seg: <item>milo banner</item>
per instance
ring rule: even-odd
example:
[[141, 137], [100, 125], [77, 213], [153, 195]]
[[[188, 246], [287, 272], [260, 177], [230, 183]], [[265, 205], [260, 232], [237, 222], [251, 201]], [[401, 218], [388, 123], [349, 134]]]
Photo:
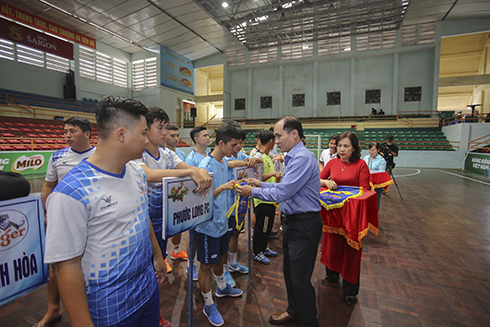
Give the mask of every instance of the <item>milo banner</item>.
[[[212, 219], [212, 213], [214, 193], [211, 187], [202, 194], [195, 193], [196, 185], [190, 177], [176, 178], [178, 177], [162, 178], [163, 198], [163, 227], [162, 234], [165, 239], [174, 236], [205, 222]], [[214, 175], [211, 173], [211, 177]]]
[[0, 202], [0, 306], [46, 283], [49, 276], [48, 265], [44, 265], [44, 246], [45, 242], [44, 217], [40, 193], [24, 197]]
[[[468, 170], [478, 173], [485, 174], [485, 170], [489, 169], [490, 167], [490, 154], [478, 153], [469, 153], [465, 161], [465, 169]], [[488, 176], [488, 171], [487, 174]]]
[[54, 151], [20, 151], [18, 152], [0, 152], [0, 170], [7, 172], [14, 172], [19, 173], [24, 175], [35, 174], [45, 174], [47, 170], [47, 165], [50, 157]]

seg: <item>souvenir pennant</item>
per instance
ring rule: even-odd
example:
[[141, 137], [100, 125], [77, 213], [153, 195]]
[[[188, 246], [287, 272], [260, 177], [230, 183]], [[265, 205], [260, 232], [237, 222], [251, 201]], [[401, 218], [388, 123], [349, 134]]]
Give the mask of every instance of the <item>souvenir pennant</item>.
[[320, 202], [323, 207], [327, 210], [329, 210], [343, 207], [346, 202], [351, 198], [355, 198], [361, 196], [363, 193], [363, 188], [361, 187], [342, 186], [338, 186], [336, 190], [332, 190], [328, 189], [320, 192]]
[[[244, 223], [244, 219], [248, 210], [249, 201], [249, 197], [241, 197], [237, 192], [237, 198], [236, 202], [232, 205], [226, 214], [227, 217], [230, 218], [232, 212], [235, 211], [236, 229], [239, 230], [241, 229]], [[243, 182], [239, 185], [246, 185], [246, 182]], [[239, 184], [235, 184], [235, 189], [238, 185]]]

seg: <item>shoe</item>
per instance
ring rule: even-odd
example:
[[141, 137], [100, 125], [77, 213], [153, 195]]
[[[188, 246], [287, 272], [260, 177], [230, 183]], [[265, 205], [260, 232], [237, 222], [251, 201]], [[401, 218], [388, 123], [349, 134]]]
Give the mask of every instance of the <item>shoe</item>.
[[329, 281], [327, 282], [336, 283], [338, 281], [339, 277], [339, 275], [334, 275], [336, 274], [330, 275], [328, 275], [328, 272], [325, 276], [325, 280]]
[[217, 287], [215, 296], [220, 298], [228, 296], [229, 297], [238, 297], [242, 295], [243, 293], [243, 291], [239, 289], [234, 288], [230, 285], [228, 283], [225, 289], [221, 289], [218, 287]]
[[171, 259], [176, 260], [184, 260], [184, 261], [188, 260], [188, 256], [186, 252], [181, 249], [178, 253], [176, 253], [173, 251], [172, 250]]
[[[193, 263], [192, 267], [193, 281], [198, 281], [198, 272], [195, 265]], [[189, 275], [189, 271], [190, 267], [187, 267], [186, 271], [187, 275]]]
[[47, 322], [40, 324], [39, 323], [39, 322], [34, 325], [34, 327], [49, 327], [53, 326], [61, 320], [62, 315], [60, 314], [59, 316]]
[[164, 318], [160, 316], [160, 323], [159, 327], [171, 327], [171, 323], [167, 320]]
[[267, 248], [263, 251], [263, 254], [268, 257], [275, 257], [279, 254], [275, 251], [270, 250], [272, 249]]
[[167, 274], [172, 273], [172, 268], [169, 264], [167, 260], [167, 259], [166, 257], [165, 261], [167, 269]]
[[383, 195], [388, 196], [389, 196], [388, 192], [384, 191], [383, 190]]
[[269, 319], [269, 322], [272, 324], [277, 325], [281, 325], [286, 324], [290, 322], [297, 321], [297, 318], [294, 316], [290, 315], [287, 311], [283, 311], [272, 315]]
[[345, 300], [348, 305], [352, 305], [357, 303], [357, 297], [353, 296], [349, 296], [345, 297]]
[[224, 278], [226, 283], [232, 287], [235, 287], [236, 285], [236, 283], [231, 275], [232, 274], [228, 271], [225, 271], [224, 274]]
[[269, 235], [271, 237], [272, 237], [278, 234], [278, 231], [274, 230], [270, 232]]
[[204, 304], [203, 312], [213, 326], [221, 326], [225, 323], [215, 304], [214, 303], [208, 306]]
[[234, 265], [233, 265], [230, 263], [228, 263], [228, 270], [232, 272], [239, 272], [243, 274], [247, 274], [249, 272], [249, 268], [245, 266], [244, 266], [238, 262]]
[[270, 260], [265, 256], [263, 252], [260, 252], [258, 255], [254, 254], [253, 256], [255, 260], [256, 260], [260, 263], [265, 264], [263, 265], [268, 265], [270, 262]]

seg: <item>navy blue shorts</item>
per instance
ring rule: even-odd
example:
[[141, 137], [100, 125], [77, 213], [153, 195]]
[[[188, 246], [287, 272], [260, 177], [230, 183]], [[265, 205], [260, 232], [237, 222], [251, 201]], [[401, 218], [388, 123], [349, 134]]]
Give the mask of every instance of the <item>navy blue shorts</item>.
[[228, 251], [228, 236], [226, 232], [222, 237], [215, 238], [203, 233], [195, 232], [196, 237], [197, 253], [197, 260], [202, 263], [216, 264], [220, 262], [220, 255], [225, 255]]
[[228, 220], [228, 229], [227, 234], [231, 236], [234, 235], [244, 229], [245, 225], [245, 222], [242, 226], [239, 231], [236, 227], [236, 220], [235, 216], [230, 216], [230, 218]]
[[162, 225], [158, 226], [153, 225], [155, 235], [160, 248], [162, 252], [163, 259], [166, 259], [167, 255], [167, 244], [168, 240], [162, 238]]

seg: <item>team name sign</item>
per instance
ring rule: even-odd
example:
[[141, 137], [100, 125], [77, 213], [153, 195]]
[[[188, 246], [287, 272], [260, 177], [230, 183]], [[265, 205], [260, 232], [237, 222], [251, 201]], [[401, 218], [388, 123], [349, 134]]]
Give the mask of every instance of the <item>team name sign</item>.
[[193, 180], [189, 177], [180, 178], [172, 177], [162, 179], [163, 197], [163, 230], [162, 232], [163, 238], [168, 238], [181, 233], [189, 229], [194, 228], [202, 223], [212, 219], [212, 211], [214, 195], [214, 190], [210, 188], [201, 194], [195, 192], [197, 187]]

